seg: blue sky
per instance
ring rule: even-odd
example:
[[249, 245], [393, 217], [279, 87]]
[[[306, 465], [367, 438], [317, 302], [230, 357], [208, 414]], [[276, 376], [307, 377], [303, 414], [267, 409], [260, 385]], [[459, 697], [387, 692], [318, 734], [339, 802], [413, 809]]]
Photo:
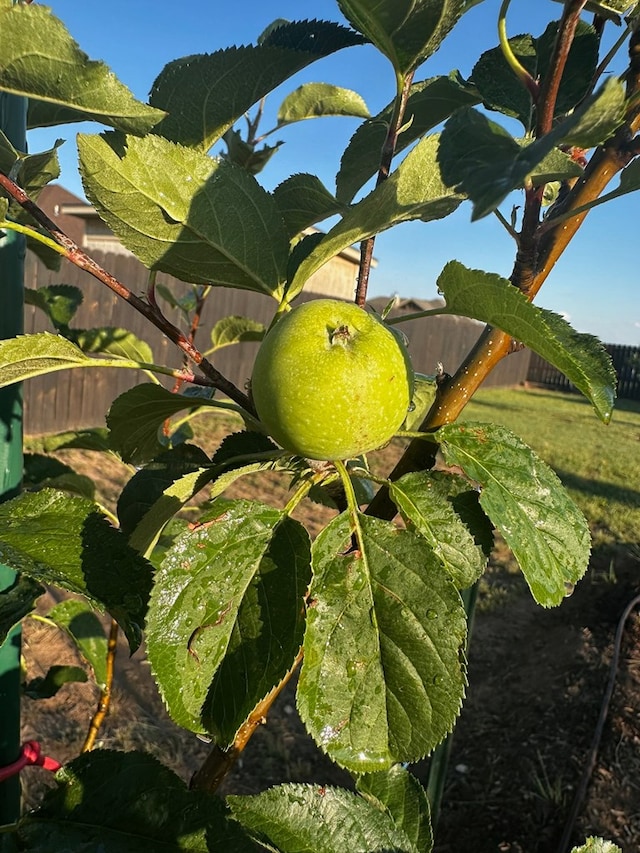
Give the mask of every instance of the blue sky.
[[[343, 20], [334, 0], [261, 0], [243, 0], [242, 4], [216, 0], [184, 0], [180, 3], [167, 0], [84, 0], [50, 0], [48, 4], [91, 58], [104, 60], [137, 97], [145, 101], [154, 79], [167, 61], [189, 54], [213, 51], [234, 44], [252, 43], [274, 18]], [[640, 301], [638, 297], [637, 230], [638, 193], [593, 210], [541, 292], [537, 303], [565, 315], [577, 330], [598, 335], [604, 342], [640, 345]], [[370, 296], [393, 294], [429, 299], [437, 295], [435, 280], [445, 263], [454, 258], [471, 267], [508, 276], [513, 265], [514, 243], [493, 216], [471, 224], [470, 205], [465, 204], [453, 215], [435, 224], [407, 223], [379, 236], [375, 249], [379, 264], [371, 279]], [[359, 122], [345, 118], [310, 120], [284, 129], [274, 137], [286, 141], [259, 179], [269, 189], [294, 172], [313, 171], [333, 190], [341, 154]], [[393, 96], [394, 80], [390, 65], [369, 46], [342, 52], [319, 62], [292, 79], [268, 100], [273, 115], [285, 94], [303, 82], [324, 81], [354, 89], [362, 95], [373, 115]], [[481, 52], [497, 45], [496, 23], [500, 0], [485, 0], [465, 15], [446, 43], [420, 70], [417, 79], [447, 73], [456, 67], [466, 78]], [[80, 196], [83, 192], [76, 168], [75, 132], [92, 132], [91, 124], [32, 131], [29, 142], [32, 153], [50, 147], [58, 136], [68, 140], [60, 151], [62, 170], [61, 183]], [[551, 0], [513, 0], [507, 21], [510, 36], [527, 31], [537, 36], [562, 8]]]

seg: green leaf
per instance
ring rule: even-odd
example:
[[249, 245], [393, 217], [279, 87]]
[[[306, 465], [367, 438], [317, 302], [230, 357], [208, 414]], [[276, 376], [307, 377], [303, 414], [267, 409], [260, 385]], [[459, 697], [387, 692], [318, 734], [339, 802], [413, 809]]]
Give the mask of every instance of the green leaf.
[[107, 640], [103, 626], [93, 609], [86, 602], [81, 600], [70, 599], [61, 602], [53, 607], [47, 614], [47, 618], [53, 622], [71, 637], [83, 658], [92, 668], [97, 685], [102, 689], [106, 688], [107, 680]]
[[73, 431], [65, 431], [44, 436], [25, 438], [25, 448], [31, 452], [52, 453], [59, 450], [72, 449], [77, 449], [104, 452], [109, 451], [108, 432], [106, 428], [96, 427]]
[[24, 690], [25, 695], [32, 699], [46, 699], [54, 697], [64, 685], [71, 682], [78, 682], [85, 683], [88, 679], [85, 671], [82, 667], [67, 665], [54, 665], [50, 667], [45, 676], [35, 678], [31, 681], [26, 683]]
[[605, 142], [624, 121], [625, 88], [619, 80], [610, 79], [594, 95], [587, 99], [572, 113], [541, 138], [528, 144], [519, 143], [503, 128], [474, 109], [462, 107], [447, 122], [441, 136], [439, 162], [445, 184], [468, 195], [473, 203], [472, 219], [476, 220], [495, 210], [510, 192], [523, 186], [526, 178], [560, 145], [570, 145], [588, 148]]
[[437, 50], [441, 43], [462, 15], [470, 6], [468, 0], [379, 0], [373, 4], [368, 0], [338, 0], [339, 7], [354, 28], [366, 35], [380, 51], [389, 58], [397, 72], [403, 75], [416, 68]]
[[126, 329], [114, 327], [103, 327], [83, 330], [77, 329], [70, 330], [67, 335], [84, 353], [101, 354], [107, 354], [129, 360], [137, 361], [148, 364], [153, 362], [153, 353], [148, 343], [142, 340]]
[[[60, 168], [57, 150], [64, 140], [56, 140], [53, 147], [46, 151], [34, 154], [28, 154], [17, 150], [2, 131], [0, 131], [0, 168], [5, 174], [9, 175], [21, 186], [32, 201], [36, 201], [43, 187], [60, 176]], [[9, 219], [39, 229], [41, 228], [34, 218], [21, 206], [9, 197], [10, 205], [8, 215]], [[5, 195], [6, 191], [0, 189], [0, 195]]]
[[220, 155], [233, 164], [241, 167], [253, 175], [260, 173], [265, 167], [272, 157], [284, 143], [280, 140], [271, 146], [265, 143], [260, 149], [254, 144], [244, 141], [240, 133], [230, 127], [224, 134], [222, 138], [228, 150]]
[[413, 431], [418, 429], [431, 407], [436, 395], [437, 388], [435, 376], [428, 376], [418, 373], [414, 373], [414, 386], [412, 400], [407, 416], [403, 425], [403, 429], [409, 431]]
[[213, 53], [184, 57], [168, 64], [153, 84], [150, 97], [151, 104], [166, 111], [168, 115], [155, 130], [163, 136], [182, 145], [207, 151], [252, 106], [291, 76], [311, 63], [340, 49], [362, 43], [361, 37], [336, 24], [318, 21], [304, 21], [275, 27], [258, 46], [233, 47]]
[[156, 759], [143, 753], [94, 750], [71, 761], [55, 776], [59, 787], [47, 793], [40, 807], [26, 815], [19, 823], [18, 836], [23, 850], [39, 853], [55, 850], [61, 853], [96, 853], [107, 849], [111, 853], [139, 853], [143, 850], [159, 853], [250, 853], [254, 848], [235, 823], [228, 819], [228, 813], [221, 800], [204, 792], [188, 790], [183, 781]]
[[70, 492], [93, 500], [95, 495], [95, 483], [90, 477], [78, 474], [69, 466], [52, 457], [38, 454], [24, 453], [24, 483], [27, 488], [52, 488]]
[[4, 642], [11, 629], [34, 609], [36, 601], [47, 590], [39, 583], [26, 575], [18, 575], [11, 586], [7, 589], [0, 591], [0, 645]]
[[285, 97], [278, 111], [277, 119], [279, 126], [308, 119], [326, 116], [348, 116], [364, 118], [369, 118], [369, 111], [363, 98], [357, 93], [352, 90], [325, 83], [308, 83], [302, 85]]
[[433, 434], [441, 443], [441, 450], [447, 464], [459, 466], [469, 478], [480, 485], [480, 504], [487, 515], [502, 534], [517, 560], [536, 601], [546, 607], [559, 604], [587, 569], [590, 551], [590, 532], [585, 518], [570, 498], [555, 473], [519, 438], [501, 425], [466, 423], [442, 427]]
[[[117, 505], [117, 512], [122, 532], [129, 537], [148, 512], [174, 482], [188, 475], [196, 474], [201, 475], [211, 464], [209, 457], [198, 447], [188, 444], [182, 444], [174, 448], [162, 452], [129, 480], [120, 494]], [[177, 505], [178, 510], [182, 504]]]
[[266, 329], [263, 324], [246, 317], [231, 315], [218, 320], [211, 331], [211, 340], [214, 351], [236, 343], [250, 341], [261, 341], [264, 336]]
[[64, 284], [54, 284], [40, 287], [36, 290], [29, 288], [25, 288], [25, 303], [36, 306], [46, 314], [56, 329], [66, 328], [72, 319], [83, 300], [83, 293], [78, 287]]
[[229, 796], [227, 800], [235, 818], [264, 847], [284, 853], [377, 853], [427, 853], [429, 848], [417, 848], [401, 827], [397, 826], [392, 817], [355, 793], [344, 789], [314, 785], [287, 784], [275, 787], [253, 796]]
[[95, 362], [87, 356], [74, 344], [62, 337], [45, 332], [27, 335], [22, 335], [0, 342], [0, 387], [4, 387], [33, 377], [68, 368], [94, 366]]
[[302, 670], [298, 690], [298, 706], [302, 719], [319, 746], [337, 763], [357, 773], [385, 770], [395, 763], [415, 761], [426, 755], [451, 731], [460, 708], [465, 682], [460, 652], [466, 637], [466, 619], [459, 595], [427, 541], [413, 531], [397, 529], [393, 524], [357, 513], [358, 548], [351, 548], [352, 521], [346, 513], [336, 518], [320, 534], [313, 545], [313, 580], [310, 588]]
[[[587, 839], [585, 844], [578, 847], [572, 848], [572, 853], [622, 853], [621, 848], [611, 842], [603, 840], [602, 838], [592, 836]], [[593, 3], [587, 5], [602, 5]]]
[[500, 276], [466, 268], [456, 260], [447, 264], [438, 278], [438, 290], [445, 296], [447, 312], [477, 319], [503, 330], [528, 346], [564, 373], [577, 388], [589, 399], [598, 415], [605, 423], [609, 422], [615, 399], [616, 377], [610, 357], [600, 342], [593, 336], [576, 332], [562, 317], [548, 310], [539, 308], [528, 301], [522, 292]]
[[181, 295], [174, 294], [168, 287], [161, 283], [156, 284], [156, 294], [166, 301], [171, 307], [179, 309], [187, 319], [196, 308], [197, 304], [197, 297], [196, 288], [193, 286]]
[[478, 496], [463, 478], [435, 471], [408, 474], [389, 484], [391, 496], [406, 522], [413, 525], [420, 534], [425, 537], [459, 589], [471, 586], [484, 572], [493, 543], [492, 530], [478, 504]]
[[316, 176], [306, 173], [300, 173], [290, 177], [277, 186], [273, 192], [274, 198], [284, 219], [289, 237], [293, 238], [308, 228], [329, 217], [346, 211], [346, 207], [337, 201]]
[[31, 5], [18, 4], [0, 13], [0, 89], [44, 102], [48, 105], [46, 124], [57, 124], [62, 116], [62, 121], [91, 119], [129, 133], [146, 134], [163, 116], [163, 112], [137, 101], [130, 92], [115, 76], [104, 63], [90, 60], [78, 46], [59, 19], [53, 16], [49, 8], [35, 4]]
[[110, 447], [119, 453], [123, 461], [138, 465], [153, 458], [165, 449], [159, 440], [159, 431], [166, 420], [181, 411], [214, 404], [203, 398], [195, 398], [173, 393], [161, 386], [151, 383], [143, 383], [121, 394], [112, 404], [106, 418], [109, 434]]
[[284, 282], [288, 257], [288, 239], [281, 216], [273, 199], [247, 171], [222, 160], [216, 160], [199, 151], [187, 149], [152, 134], [142, 139], [126, 138], [111, 132], [98, 136], [78, 135], [81, 174], [86, 193], [102, 217], [119, 238], [148, 268], [163, 271], [187, 282], [231, 286], [276, 295]]
[[357, 778], [357, 789], [359, 793], [385, 811], [392, 817], [397, 826], [405, 832], [413, 844], [415, 849], [421, 853], [429, 853], [433, 846], [433, 835], [431, 826], [429, 800], [424, 789], [417, 779], [405, 768], [400, 765], [395, 765], [388, 772], [367, 774]]
[[303, 598], [309, 581], [309, 536], [301, 525], [272, 508], [252, 501], [216, 501], [199, 526], [178, 538], [158, 570], [147, 621], [147, 645], [153, 672], [171, 716], [180, 725], [192, 731], [213, 733], [221, 746], [232, 744], [236, 733], [256, 705], [283, 678], [292, 665], [301, 645], [304, 620]]
[[289, 299], [298, 294], [310, 276], [337, 254], [352, 245], [400, 222], [418, 219], [429, 221], [447, 216], [457, 208], [462, 199], [443, 184], [437, 162], [438, 138], [431, 135], [417, 144], [390, 177], [357, 204], [352, 207], [315, 247], [298, 267], [289, 289]]
[[[517, 118], [528, 133], [535, 125], [535, 112], [528, 91], [517, 78], [507, 63], [499, 46], [482, 54], [474, 67], [470, 80], [477, 86], [486, 107]], [[579, 21], [570, 49], [555, 105], [554, 118], [563, 115], [571, 110], [588, 94], [598, 63], [599, 40], [593, 27], [585, 22]], [[540, 38], [534, 38], [530, 35], [519, 35], [508, 40], [511, 48], [523, 66], [531, 75], [533, 79], [544, 80], [550, 69], [557, 30], [557, 22], [551, 22]]]
[[46, 584], [52, 584], [85, 596], [99, 607], [105, 608], [124, 630], [132, 650], [139, 645], [151, 582], [151, 565], [128, 546], [124, 536], [110, 525], [92, 501], [47, 489], [36, 493], [25, 493], [0, 505], [0, 557], [7, 566]]
[[[448, 76], [439, 76], [412, 84], [405, 113], [405, 126], [398, 138], [396, 149], [398, 154], [450, 116], [458, 107], [476, 105], [480, 100], [476, 89], [463, 80], [456, 70]], [[342, 157], [340, 168], [336, 180], [336, 196], [342, 203], [349, 203], [365, 183], [378, 172], [380, 164], [380, 155], [392, 117], [394, 106], [393, 101], [376, 116], [362, 124], [351, 139]]]

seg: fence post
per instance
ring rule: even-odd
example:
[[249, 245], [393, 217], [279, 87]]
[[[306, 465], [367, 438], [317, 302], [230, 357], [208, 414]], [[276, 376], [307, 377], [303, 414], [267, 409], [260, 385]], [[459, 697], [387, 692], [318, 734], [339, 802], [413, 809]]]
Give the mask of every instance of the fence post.
[[[0, 650], [0, 767], [9, 764], [18, 758], [20, 743], [20, 667], [21, 633], [18, 625], [10, 632]], [[7, 232], [0, 239], [0, 339], [8, 339], [23, 331], [23, 306], [24, 238], [14, 232]], [[22, 476], [22, 395], [20, 387], [14, 385], [0, 390], [0, 501], [13, 497], [19, 492]], [[0, 127], [15, 148], [21, 151], [26, 151], [26, 98], [0, 92]], [[15, 822], [20, 815], [20, 787], [19, 778], [15, 776], [0, 784], [0, 825]], [[15, 572], [0, 564], [0, 592], [10, 588], [16, 580]]]

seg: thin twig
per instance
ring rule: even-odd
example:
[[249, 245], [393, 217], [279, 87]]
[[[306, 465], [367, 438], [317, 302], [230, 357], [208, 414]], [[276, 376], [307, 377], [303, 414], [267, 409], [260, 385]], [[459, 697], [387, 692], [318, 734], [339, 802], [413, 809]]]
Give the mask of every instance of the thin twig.
[[[381, 152], [380, 164], [376, 184], [376, 188], [389, 177], [392, 161], [397, 147], [398, 137], [403, 125], [408, 100], [415, 72], [410, 72], [404, 79], [403, 84], [397, 97], [393, 114]], [[365, 307], [370, 272], [373, 258], [374, 247], [376, 237], [372, 236], [360, 244], [360, 263], [355, 298], [355, 303], [361, 307]]]
[[246, 721], [239, 730], [232, 745], [226, 751], [215, 744], [202, 766], [192, 777], [190, 785], [192, 789], [204, 790], [210, 793], [215, 792], [229, 772], [259, 726], [265, 724], [267, 715], [273, 704], [301, 663], [303, 654], [301, 649], [292, 666], [280, 683], [274, 687], [268, 695], [255, 707]]
[[92, 718], [89, 727], [81, 752], [91, 751], [94, 747], [98, 733], [108, 713], [111, 701], [115, 661], [119, 631], [118, 623], [112, 619], [111, 623], [107, 649], [105, 685], [102, 689], [97, 709]]
[[248, 396], [227, 379], [200, 353], [179, 328], [169, 321], [156, 306], [151, 305], [136, 295], [125, 285], [105, 270], [79, 247], [34, 203], [18, 185], [0, 171], [0, 186], [38, 222], [44, 229], [50, 233], [56, 243], [64, 250], [61, 254], [74, 265], [87, 272], [108, 287], [152, 323], [212, 380], [213, 385], [237, 403], [247, 412], [254, 415], [255, 410]]

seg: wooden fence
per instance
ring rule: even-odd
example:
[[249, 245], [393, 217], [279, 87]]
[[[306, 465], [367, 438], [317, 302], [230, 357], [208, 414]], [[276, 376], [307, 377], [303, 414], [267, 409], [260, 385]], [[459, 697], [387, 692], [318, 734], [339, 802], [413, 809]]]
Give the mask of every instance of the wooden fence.
[[[617, 394], [620, 399], [627, 399], [640, 400], [640, 347], [607, 344], [605, 348], [611, 356], [617, 376]], [[557, 390], [572, 392], [576, 390], [572, 383], [558, 370], [536, 354], [532, 352], [526, 381], [536, 384], [541, 385]]]
[[[29, 380], [24, 386], [26, 434], [34, 435], [54, 431], [104, 425], [105, 414], [114, 398], [145, 378], [132, 370], [90, 368], [68, 370]], [[27, 287], [35, 288], [54, 283], [74, 284], [82, 290], [84, 299], [71, 325], [77, 328], [108, 326], [127, 328], [151, 345], [156, 362], [178, 367], [181, 363], [180, 353], [144, 318], [92, 277], [65, 261], [60, 272], [51, 273], [31, 253], [27, 259], [25, 282]], [[483, 325], [466, 319], [449, 316], [437, 316], [427, 320], [406, 322], [402, 327], [409, 340], [409, 349], [416, 371], [432, 375], [440, 362], [446, 372], [453, 373], [480, 333]], [[269, 296], [227, 288], [216, 288], [207, 301], [199, 332], [201, 349], [207, 349], [209, 330], [218, 319], [233, 314], [247, 316], [267, 324], [273, 315], [275, 303]], [[215, 366], [239, 387], [245, 387], [250, 375], [258, 344], [244, 343], [219, 350], [214, 357]], [[124, 255], [93, 252], [94, 259], [136, 293], [143, 293], [147, 285], [147, 271], [136, 259]], [[525, 349], [506, 358], [487, 379], [486, 385], [516, 385], [526, 381], [531, 353]], [[25, 333], [51, 329], [43, 313], [31, 306], [25, 308]], [[177, 292], [185, 287], [170, 276], [158, 275], [158, 280]], [[181, 320], [178, 310], [167, 308], [167, 317], [180, 326]], [[312, 294], [304, 298], [314, 298], [319, 294]]]

